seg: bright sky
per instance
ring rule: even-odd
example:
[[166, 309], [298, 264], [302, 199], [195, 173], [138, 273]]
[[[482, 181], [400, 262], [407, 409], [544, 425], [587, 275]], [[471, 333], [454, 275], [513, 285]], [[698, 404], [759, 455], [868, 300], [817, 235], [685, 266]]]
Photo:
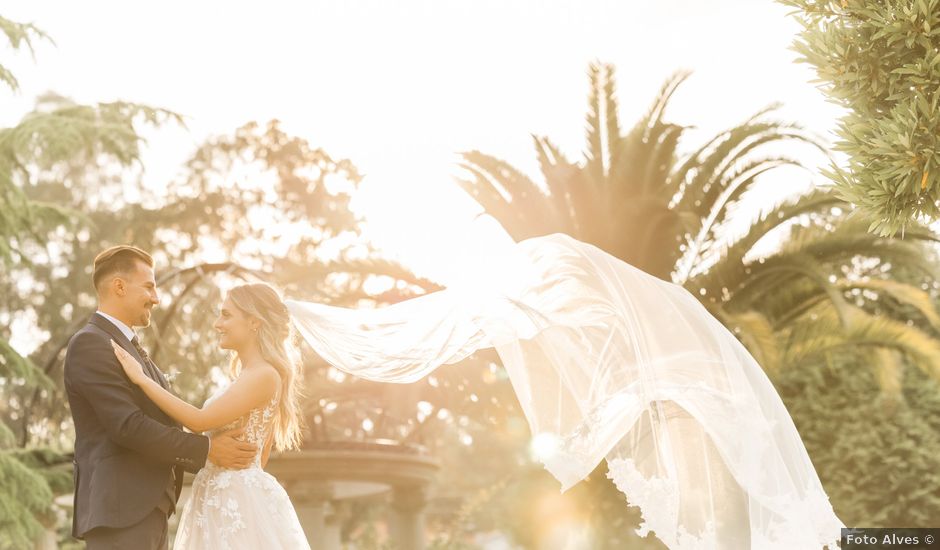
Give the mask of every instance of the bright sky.
[[[121, 1], [71, 2], [23, 0], [2, 7], [4, 17], [35, 23], [54, 37], [57, 46], [40, 46], [34, 64], [28, 55], [2, 57], [22, 82], [23, 91], [15, 98], [5, 94], [0, 124], [11, 125], [31, 107], [35, 95], [50, 89], [83, 102], [124, 99], [169, 108], [187, 116], [189, 130], [163, 130], [152, 136], [145, 158], [148, 185], [159, 187], [173, 176], [195, 146], [210, 134], [227, 133], [247, 121], [280, 118], [289, 132], [305, 137], [335, 157], [349, 157], [367, 176], [359, 207], [368, 215], [400, 220], [372, 237], [419, 270], [434, 276], [435, 262], [418, 244], [430, 246], [428, 224], [470, 212], [453, 182], [458, 152], [476, 149], [504, 158], [539, 180], [530, 134], [548, 135], [571, 157], [579, 159], [584, 143], [588, 64], [595, 59], [617, 66], [621, 120], [630, 125], [645, 111], [666, 78], [680, 68], [695, 71], [673, 100], [667, 119], [698, 127], [686, 140], [686, 150], [776, 100], [785, 103], [780, 115], [825, 135], [833, 127], [838, 111], [808, 82], [813, 76], [809, 67], [792, 63], [797, 55], [788, 49], [798, 28], [785, 9], [769, 0], [550, 1], [313, 1], [221, 2], [217, 1], [141, 3]], [[760, 203], [809, 183], [809, 174], [791, 173]]]

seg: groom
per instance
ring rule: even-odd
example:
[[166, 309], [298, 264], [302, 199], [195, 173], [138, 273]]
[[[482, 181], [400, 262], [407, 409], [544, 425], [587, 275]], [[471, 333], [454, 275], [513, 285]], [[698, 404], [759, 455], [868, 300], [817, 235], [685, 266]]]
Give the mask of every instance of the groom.
[[65, 385], [75, 426], [74, 501], [73, 536], [86, 541], [88, 550], [109, 548], [167, 549], [167, 519], [173, 512], [181, 491], [184, 470], [194, 472], [203, 467], [207, 460], [226, 468], [246, 468], [255, 455], [256, 446], [236, 440], [241, 431], [231, 431], [213, 438], [188, 433], [150, 401], [125, 375], [110, 344], [112, 339], [140, 361], [148, 375], [164, 387], [168, 387], [165, 378], [140, 345], [132, 327], [149, 326], [152, 308], [159, 303], [151, 256], [137, 247], [116, 246], [103, 251], [95, 258], [93, 279], [98, 298], [98, 310], [70, 341], [65, 360]]

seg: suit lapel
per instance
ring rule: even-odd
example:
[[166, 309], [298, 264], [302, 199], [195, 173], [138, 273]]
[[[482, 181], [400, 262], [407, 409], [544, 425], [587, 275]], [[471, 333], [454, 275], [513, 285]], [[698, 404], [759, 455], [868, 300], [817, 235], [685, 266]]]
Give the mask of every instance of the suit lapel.
[[118, 344], [135, 358], [144, 368], [145, 373], [165, 389], [168, 389], [168, 385], [162, 374], [151, 361], [147, 361], [137, 353], [135, 346], [129, 341], [120, 329], [101, 315], [94, 313], [90, 319], [89, 322], [111, 335]]

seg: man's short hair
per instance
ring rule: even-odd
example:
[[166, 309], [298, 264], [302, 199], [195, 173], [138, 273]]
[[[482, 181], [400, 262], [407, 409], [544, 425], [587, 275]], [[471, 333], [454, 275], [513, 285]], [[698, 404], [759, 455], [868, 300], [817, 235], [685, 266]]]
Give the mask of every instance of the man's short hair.
[[117, 245], [109, 248], [100, 253], [94, 260], [94, 267], [93, 282], [96, 290], [100, 290], [99, 285], [108, 277], [119, 273], [126, 274], [135, 270], [138, 262], [143, 262], [152, 267], [154, 263], [153, 258], [146, 252], [139, 248], [129, 245]]

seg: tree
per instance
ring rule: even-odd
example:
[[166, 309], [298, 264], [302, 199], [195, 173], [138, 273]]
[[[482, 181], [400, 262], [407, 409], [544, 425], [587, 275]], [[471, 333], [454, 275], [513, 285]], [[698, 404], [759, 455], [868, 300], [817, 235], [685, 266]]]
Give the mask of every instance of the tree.
[[875, 373], [856, 368], [864, 360], [864, 352], [847, 352], [830, 358], [828, 363], [809, 363], [787, 370], [777, 381], [777, 386], [791, 414], [830, 498], [846, 525], [932, 527], [940, 513], [940, 435], [936, 421], [940, 416], [940, 384], [917, 369], [908, 369], [902, 381], [904, 398], [897, 403], [881, 390]]
[[[56, 174], [64, 186], [69, 179], [64, 167], [80, 162], [90, 164], [105, 160], [116, 161], [120, 167], [129, 167], [138, 161], [141, 138], [135, 129], [140, 123], [160, 124], [179, 117], [167, 111], [123, 102], [80, 105], [56, 94], [47, 94], [37, 101], [36, 108], [13, 127], [0, 129], [0, 261], [9, 277], [20, 282], [29, 277], [29, 268], [36, 258], [33, 252], [49, 243], [49, 235], [58, 228], [75, 224], [82, 217], [79, 213], [30, 196], [41, 174]], [[53, 491], [64, 491], [70, 484], [70, 475], [61, 468], [69, 460], [59, 453], [46, 449], [21, 447], [8, 422], [18, 419], [20, 402], [16, 394], [48, 391], [55, 385], [29, 358], [25, 358], [10, 345], [10, 322], [5, 322], [0, 338], [0, 384], [4, 405], [0, 410], [4, 420], [0, 425], [0, 505], [0, 548], [22, 548], [30, 545], [44, 524], [53, 521], [50, 508]], [[48, 36], [34, 25], [19, 23], [0, 17], [0, 28], [15, 51], [24, 48], [32, 50], [35, 40], [48, 40]], [[0, 80], [15, 92], [19, 90], [19, 82], [9, 69], [0, 64]], [[7, 309], [7, 319], [14, 318], [20, 311]]]
[[[900, 401], [903, 396], [899, 382], [906, 366], [915, 366], [928, 375], [940, 380], [940, 342], [936, 331], [940, 318], [924, 285], [933, 283], [939, 272], [924, 243], [938, 239], [927, 227], [911, 226], [905, 240], [884, 238], [867, 232], [867, 222], [851, 211], [851, 206], [829, 189], [818, 189], [775, 205], [753, 222], [742, 234], [732, 234], [729, 227], [744, 193], [759, 186], [762, 173], [797, 162], [767, 151], [791, 141], [820, 147], [796, 126], [767, 120], [768, 109], [722, 133], [685, 156], [676, 152], [684, 127], [662, 120], [670, 97], [686, 76], [681, 74], [669, 79], [647, 114], [624, 136], [620, 132], [612, 67], [591, 66], [587, 147], [581, 162], [570, 161], [547, 138], [534, 137], [544, 183], [539, 185], [500, 159], [475, 151], [463, 155], [470, 176], [461, 185], [517, 239], [559, 231], [589, 242], [658, 277], [683, 285], [744, 343], [773, 380], [788, 368], [821, 362], [858, 349], [874, 350], [865, 359], [885, 393]], [[782, 241], [778, 249], [762, 257], [755, 253], [755, 245], [768, 238]], [[606, 533], [611, 548], [627, 542], [614, 540], [620, 534]], [[605, 484], [602, 473], [591, 478]], [[878, 307], [898, 303], [904, 307]]]
[[[791, 141], [820, 147], [795, 126], [765, 119], [769, 109], [718, 135], [688, 155], [678, 155], [676, 148], [684, 127], [662, 120], [668, 101], [687, 75], [681, 73], [668, 80], [646, 116], [622, 136], [617, 115], [613, 67], [591, 66], [587, 148], [582, 163], [570, 162], [547, 138], [534, 137], [545, 185], [540, 186], [502, 160], [476, 151], [464, 154], [465, 167], [474, 178], [460, 182], [517, 240], [557, 231], [569, 233], [661, 278], [683, 285], [738, 335], [772, 375], [787, 361], [798, 363], [806, 356], [862, 344], [856, 336], [867, 333], [869, 343], [904, 352], [927, 372], [937, 373], [940, 345], [900, 317], [892, 325], [853, 306], [846, 297], [861, 287], [909, 303], [934, 326], [938, 317], [926, 293], [916, 286], [922, 281], [870, 281], [873, 269], [859, 270], [854, 264], [863, 258], [897, 270], [905, 266], [922, 277], [937, 277], [939, 268], [926, 259], [923, 243], [939, 239], [928, 228], [917, 226], [908, 231], [909, 240], [887, 239], [868, 234], [849, 204], [824, 187], [773, 206], [740, 235], [731, 234], [729, 226], [745, 193], [760, 185], [762, 173], [798, 162], [766, 151]], [[764, 257], [755, 257], [755, 245], [790, 229], [778, 250]], [[894, 339], [876, 336], [891, 333]]]
[[937, 220], [940, 215], [940, 116], [937, 90], [940, 85], [940, 2], [936, 0], [912, 0], [888, 2], [876, 0], [779, 0], [782, 4], [796, 8], [795, 17], [804, 27], [793, 48], [802, 56], [799, 60], [815, 67], [822, 89], [832, 101], [847, 108], [848, 112], [839, 123], [836, 149], [846, 154], [847, 164], [845, 170], [834, 164], [829, 174], [844, 199], [859, 206], [872, 221], [869, 230], [885, 236], [902, 233], [918, 219]]
[[721, 243], [717, 233], [731, 221], [736, 205], [762, 174], [777, 167], [798, 164], [795, 160], [779, 155], [760, 155], [763, 151], [788, 141], [816, 145], [796, 126], [765, 119], [771, 107], [741, 124], [717, 135], [684, 159], [677, 159], [676, 147], [686, 127], [664, 121], [663, 116], [671, 96], [689, 75], [681, 72], [668, 80], [647, 113], [626, 135], [622, 134], [617, 110], [613, 67], [593, 65], [590, 70], [590, 90], [586, 148], [582, 163], [569, 160], [548, 138], [533, 136], [544, 184], [538, 185], [507, 163], [478, 151], [463, 154], [464, 166], [473, 178], [460, 184], [517, 239], [559, 231], [592, 244], [664, 280], [683, 279], [696, 270]]

